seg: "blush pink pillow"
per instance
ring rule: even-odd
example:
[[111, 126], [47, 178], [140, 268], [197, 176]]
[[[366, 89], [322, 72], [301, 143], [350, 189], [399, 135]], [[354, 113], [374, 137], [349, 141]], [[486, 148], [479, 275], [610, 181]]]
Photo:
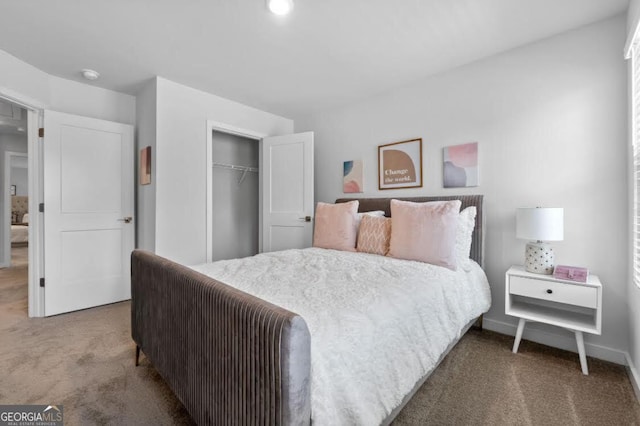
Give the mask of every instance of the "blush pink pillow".
[[420, 261], [456, 270], [456, 240], [458, 221], [461, 204], [460, 200], [417, 203], [395, 200], [391, 200], [391, 211], [392, 227], [389, 256], [402, 259]]
[[379, 217], [367, 215], [362, 217], [361, 223], [359, 228], [357, 240], [357, 251], [360, 252], [376, 254], [384, 256], [388, 253], [391, 233], [391, 218]]
[[357, 200], [344, 203], [330, 204], [319, 202], [316, 209], [313, 247], [348, 251], [355, 251], [357, 230], [357, 212], [359, 204]]

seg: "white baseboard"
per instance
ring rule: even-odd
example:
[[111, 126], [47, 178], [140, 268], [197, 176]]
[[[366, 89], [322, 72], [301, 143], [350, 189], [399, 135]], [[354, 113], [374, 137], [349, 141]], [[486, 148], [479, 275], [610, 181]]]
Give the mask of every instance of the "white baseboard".
[[[523, 335], [523, 339], [553, 347], [577, 353], [576, 339], [572, 336], [565, 336], [545, 331], [538, 329], [525, 327]], [[624, 352], [606, 347], [585, 342], [585, 350], [587, 355], [596, 358], [622, 365], [627, 366], [629, 361], [628, 355]], [[507, 323], [490, 319], [485, 317], [483, 320], [483, 328], [503, 334], [515, 336], [517, 327], [518, 326]], [[639, 377], [634, 368], [635, 376], [632, 382]]]
[[633, 388], [635, 394], [638, 401], [640, 401], [640, 376], [629, 354], [627, 353], [624, 355], [626, 356], [627, 366], [626, 365], [628, 375]]

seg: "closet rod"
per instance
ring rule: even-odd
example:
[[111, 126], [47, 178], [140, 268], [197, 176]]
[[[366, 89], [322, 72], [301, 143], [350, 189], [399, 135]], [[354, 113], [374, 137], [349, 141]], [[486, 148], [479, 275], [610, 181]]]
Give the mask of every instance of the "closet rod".
[[258, 168], [254, 167], [236, 165], [230, 164], [213, 162], [213, 167], [223, 168], [228, 169], [236, 170], [245, 172], [258, 172], [259, 170]]

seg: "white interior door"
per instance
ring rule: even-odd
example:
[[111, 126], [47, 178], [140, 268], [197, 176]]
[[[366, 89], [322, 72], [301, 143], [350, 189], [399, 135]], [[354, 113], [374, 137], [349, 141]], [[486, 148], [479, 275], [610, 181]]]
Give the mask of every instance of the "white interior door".
[[44, 115], [44, 244], [45, 312], [47, 316], [130, 299], [130, 254], [134, 247], [134, 223], [132, 219], [134, 206], [134, 175], [133, 126], [55, 112], [46, 111]]
[[312, 244], [314, 204], [313, 132], [264, 138], [261, 143], [262, 225], [262, 248], [264, 252], [308, 247]]

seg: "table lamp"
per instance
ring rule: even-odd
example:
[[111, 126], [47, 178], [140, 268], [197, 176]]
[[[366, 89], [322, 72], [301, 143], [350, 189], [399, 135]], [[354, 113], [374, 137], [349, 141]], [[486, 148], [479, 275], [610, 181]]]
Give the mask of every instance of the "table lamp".
[[533, 273], [544, 274], [552, 274], [554, 269], [554, 254], [551, 245], [546, 241], [558, 241], [563, 240], [563, 208], [547, 208], [538, 207], [534, 208], [518, 208], [516, 212], [516, 238], [529, 240], [526, 246], [524, 263], [526, 271]]

